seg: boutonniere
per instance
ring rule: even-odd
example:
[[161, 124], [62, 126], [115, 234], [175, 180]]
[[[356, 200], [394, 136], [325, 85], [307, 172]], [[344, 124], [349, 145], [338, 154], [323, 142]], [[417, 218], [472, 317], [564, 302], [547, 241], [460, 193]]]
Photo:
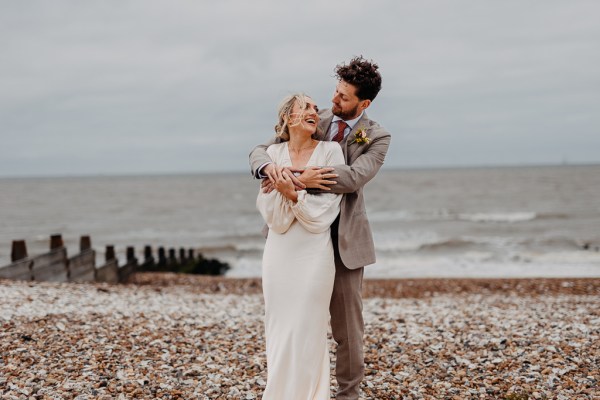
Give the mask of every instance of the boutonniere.
[[366, 144], [370, 143], [371, 138], [367, 137], [367, 132], [366, 128], [362, 127], [361, 126], [354, 134], [354, 140], [350, 143]]

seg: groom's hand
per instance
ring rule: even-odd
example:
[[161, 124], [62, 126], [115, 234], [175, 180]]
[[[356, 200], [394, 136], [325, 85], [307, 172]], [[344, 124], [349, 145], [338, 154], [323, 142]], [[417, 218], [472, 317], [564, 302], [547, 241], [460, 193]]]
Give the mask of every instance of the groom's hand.
[[330, 167], [322, 167], [312, 166], [306, 168], [302, 170], [296, 170], [296, 172], [302, 172], [298, 179], [298, 180], [302, 182], [306, 188], [326, 190], [327, 191], [332, 190], [328, 185], [333, 185], [338, 182], [331, 180], [332, 178], [336, 178], [340, 175], [333, 173], [334, 168]]
[[[277, 178], [278, 166], [272, 163], [265, 166], [262, 171], [263, 174], [267, 175], [267, 178], [264, 178], [261, 184], [262, 191], [265, 193], [269, 193], [276, 189], [274, 184]], [[285, 173], [291, 180], [295, 186], [295, 190], [303, 190], [307, 187], [295, 176], [304, 170], [299, 170], [285, 167], [281, 169], [281, 173]]]

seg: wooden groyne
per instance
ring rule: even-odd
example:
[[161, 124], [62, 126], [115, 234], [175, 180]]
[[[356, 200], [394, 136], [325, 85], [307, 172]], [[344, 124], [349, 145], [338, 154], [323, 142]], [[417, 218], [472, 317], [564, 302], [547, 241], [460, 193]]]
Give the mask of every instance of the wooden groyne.
[[115, 253], [114, 245], [106, 245], [104, 261], [98, 266], [96, 262], [96, 252], [92, 247], [90, 236], [81, 236], [80, 240], [79, 253], [69, 257], [61, 235], [50, 235], [50, 248], [48, 253], [29, 257], [25, 240], [16, 240], [12, 241], [11, 264], [0, 268], [0, 279], [7, 279], [33, 281], [70, 282], [97, 282], [120, 283], [127, 282], [134, 273], [149, 271], [155, 272], [164, 271], [213, 275], [222, 275], [229, 269], [228, 265], [214, 259], [206, 259], [193, 249], [179, 249], [159, 247], [156, 259], [151, 245], [145, 245], [143, 259], [140, 263], [135, 255], [135, 249], [132, 245], [126, 248], [126, 258], [124, 263], [120, 265]]

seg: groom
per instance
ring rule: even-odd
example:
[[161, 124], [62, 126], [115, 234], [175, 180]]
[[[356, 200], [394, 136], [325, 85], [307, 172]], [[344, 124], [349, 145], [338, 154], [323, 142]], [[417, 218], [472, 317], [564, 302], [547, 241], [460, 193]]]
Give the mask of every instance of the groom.
[[[347, 64], [338, 65], [335, 70], [338, 81], [332, 101], [332, 109], [320, 111], [320, 121], [317, 133], [319, 140], [334, 140], [340, 143], [347, 163], [330, 168], [307, 167], [297, 179], [293, 176], [294, 170], [288, 172], [299, 188], [318, 189], [343, 194], [340, 213], [331, 228], [334, 250], [336, 273], [330, 308], [332, 333], [337, 344], [336, 363], [336, 377], [339, 387], [336, 400], [355, 400], [359, 398], [360, 384], [364, 376], [364, 357], [363, 346], [364, 324], [362, 314], [362, 286], [364, 266], [375, 263], [375, 253], [372, 235], [366, 213], [362, 187], [376, 175], [383, 163], [390, 143], [390, 134], [376, 122], [369, 119], [365, 112], [381, 89], [381, 78], [377, 64], [357, 56]], [[266, 153], [266, 147], [279, 140], [275, 139], [254, 148], [250, 155], [252, 174], [257, 178], [271, 177], [275, 166]]]

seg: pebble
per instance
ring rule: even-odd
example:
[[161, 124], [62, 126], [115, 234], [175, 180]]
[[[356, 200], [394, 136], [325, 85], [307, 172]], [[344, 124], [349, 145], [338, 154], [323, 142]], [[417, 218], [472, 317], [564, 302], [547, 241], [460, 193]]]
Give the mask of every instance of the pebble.
[[[63, 399], [260, 399], [266, 383], [266, 363], [264, 351], [263, 300], [257, 280], [178, 276], [171, 274], [142, 274], [133, 284], [121, 285], [0, 281], [0, 398]], [[362, 399], [377, 400], [400, 399], [599, 399], [600, 363], [600, 280], [569, 280], [571, 285], [532, 279], [516, 282], [449, 280], [442, 286], [439, 280], [421, 281], [366, 281], [364, 307], [366, 376], [362, 386]], [[333, 344], [330, 336], [332, 359], [331, 388], [335, 391]], [[403, 286], [418, 287], [421, 292], [412, 294]]]

